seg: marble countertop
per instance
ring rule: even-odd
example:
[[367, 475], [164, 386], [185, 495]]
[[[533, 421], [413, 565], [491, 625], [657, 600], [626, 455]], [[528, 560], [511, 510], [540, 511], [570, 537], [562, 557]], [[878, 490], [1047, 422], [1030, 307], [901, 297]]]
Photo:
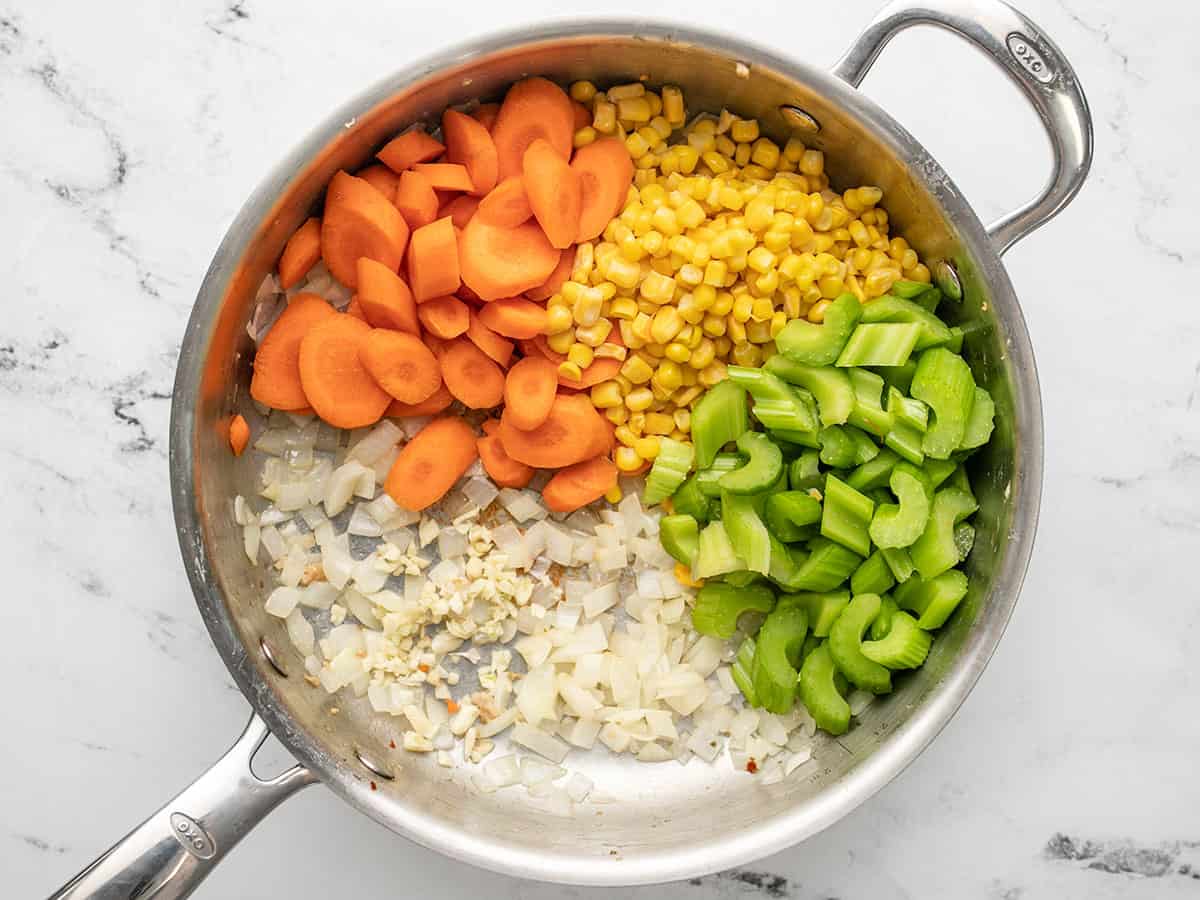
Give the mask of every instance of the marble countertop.
[[[0, 334], [0, 492], [11, 513], [0, 518], [0, 559], [13, 579], [0, 610], [7, 649], [0, 657], [0, 681], [13, 688], [0, 747], [0, 865], [7, 897], [45, 896], [208, 765], [236, 735], [248, 710], [202, 630], [180, 562], [169, 503], [166, 450], [169, 397], [179, 342], [197, 285], [224, 230], [257, 180], [335, 103], [428, 49], [502, 26], [587, 11], [573, 2], [346, 4], [249, 0], [85, 4], [56, 0], [0, 0], [0, 198], [0, 278], [6, 289]], [[939, 739], [888, 788], [819, 837], [742, 870], [662, 888], [604, 891], [532, 884], [456, 866], [385, 831], [317, 787], [274, 813], [212, 876], [198, 896], [322, 898], [349, 883], [358, 897], [683, 898], [1161, 898], [1200, 896], [1200, 692], [1194, 646], [1200, 635], [1193, 564], [1200, 547], [1200, 227], [1200, 182], [1190, 161], [1200, 134], [1198, 8], [1166, 1], [1022, 0], [1024, 9], [1065, 49], [1086, 88], [1096, 120], [1096, 160], [1089, 183], [1070, 209], [1006, 256], [1037, 350], [1046, 414], [1046, 478], [1041, 528], [1021, 603], [981, 683]], [[883, 56], [864, 87], [927, 144], [988, 221], [1027, 198], [1044, 180], [1049, 156], [1035, 117], [987, 62], [951, 37], [927, 30], [904, 35]], [[806, 6], [744, 0], [736, 8], [706, 0], [689, 4], [687, 16], [806, 59], [830, 63], [875, 10], [875, 0]], [[639, 12], [645, 5], [620, 0], [604, 12]]]

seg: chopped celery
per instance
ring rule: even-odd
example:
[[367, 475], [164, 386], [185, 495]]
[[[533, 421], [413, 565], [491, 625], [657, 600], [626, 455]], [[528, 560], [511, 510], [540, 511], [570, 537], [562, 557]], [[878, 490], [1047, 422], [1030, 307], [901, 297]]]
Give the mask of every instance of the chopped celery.
[[968, 591], [968, 579], [961, 570], [952, 569], [927, 580], [915, 576], [896, 589], [895, 598], [899, 606], [916, 614], [919, 618], [917, 624], [926, 631], [941, 627], [953, 612]]
[[914, 574], [915, 570], [911, 557], [906, 549], [894, 548], [881, 548], [881, 553], [897, 583], [904, 583]]
[[722, 491], [721, 498], [722, 520], [734, 551], [744, 562], [743, 568], [763, 574], [770, 572], [771, 553], [768, 530], [757, 512], [754, 498]]
[[743, 695], [749, 706], [756, 707], [760, 705], [753, 685], [753, 661], [757, 645], [752, 637], [745, 637], [739, 647], [731, 668], [732, 679]]
[[750, 427], [746, 392], [730, 380], [720, 382], [708, 390], [692, 410], [691, 433], [695, 451], [695, 462], [698, 469], [706, 469], [711, 465], [718, 452], [725, 444], [735, 440]]
[[885, 437], [885, 445], [913, 465], [921, 465], [925, 459], [923, 445], [924, 433], [908, 424], [896, 423]]
[[768, 429], [774, 431], [810, 433], [817, 429], [815, 403], [807, 392], [799, 390], [765, 369], [730, 366], [726, 370], [730, 381], [745, 389], [754, 399], [753, 416]]
[[800, 567], [797, 580], [797, 590], [821, 592], [831, 591], [843, 583], [862, 561], [862, 556], [824, 537], [818, 537], [809, 542], [810, 553]]
[[848, 468], [855, 465], [856, 449], [855, 445], [843, 426], [834, 425], [822, 429], [819, 435], [821, 445], [820, 454], [820, 461], [828, 466], [836, 468]]
[[834, 363], [862, 314], [862, 306], [852, 293], [844, 293], [834, 300], [825, 310], [823, 323], [818, 325], [801, 319], [795, 319], [787, 323], [776, 338], [776, 348], [786, 357], [802, 364], [814, 366], [830, 365]]
[[917, 360], [911, 357], [904, 365], [891, 367], [872, 367], [871, 371], [880, 376], [888, 386], [893, 387], [905, 394], [909, 393], [912, 379], [916, 370]]
[[995, 406], [990, 393], [981, 387], [976, 386], [974, 402], [970, 415], [967, 420], [963, 438], [959, 445], [959, 449], [972, 449], [980, 447], [987, 443], [993, 430]]
[[933, 410], [933, 419], [924, 435], [922, 447], [925, 454], [936, 459], [946, 459], [962, 442], [975, 398], [975, 385], [970, 369], [961, 357], [943, 348], [935, 348], [926, 351], [921, 355], [911, 389], [913, 397], [923, 401]]
[[821, 518], [821, 502], [804, 491], [780, 491], [767, 497], [764, 510], [764, 517], [769, 530], [779, 541], [790, 543], [805, 539], [809, 526], [819, 522]]
[[867, 593], [883, 594], [895, 585], [895, 579], [885, 561], [880, 550], [876, 550], [854, 572], [851, 577], [850, 586], [854, 594]]
[[888, 448], [882, 448], [875, 457], [859, 466], [844, 479], [848, 485], [860, 491], [864, 491], [886, 486], [892, 470], [899, 461], [897, 454]]
[[745, 562], [737, 556], [722, 521], [712, 521], [699, 534], [697, 555], [693, 568], [693, 577], [700, 579], [705, 579], [746, 568]]
[[780, 595], [778, 602], [780, 606], [795, 604], [805, 609], [812, 632], [818, 638], [827, 636], [837, 618], [850, 602], [850, 592], [842, 590], [822, 593], [812, 592], [789, 593]]
[[813, 489], [822, 489], [824, 485], [824, 475], [820, 472], [819, 461], [819, 453], [813, 449], [803, 453], [789, 465], [789, 485], [792, 490], [807, 491]]
[[849, 706], [839, 690], [836, 677], [837, 672], [827, 641], [809, 653], [801, 666], [798, 688], [800, 699], [819, 727], [833, 735], [841, 735], [848, 729], [851, 714]]
[[931, 347], [943, 345], [952, 339], [950, 328], [933, 313], [925, 309], [918, 304], [898, 297], [885, 295], [862, 305], [862, 321], [868, 323], [892, 322], [909, 323], [919, 323], [923, 330], [917, 341], [915, 349], [921, 351]]
[[958, 555], [958, 560], [960, 563], [966, 560], [974, 546], [976, 535], [976, 531], [973, 525], [967, 522], [961, 522], [954, 527], [954, 541]]
[[699, 547], [699, 527], [696, 519], [688, 514], [674, 514], [662, 518], [659, 524], [660, 541], [664, 549], [672, 557], [690, 568], [694, 565]]
[[963, 464], [957, 465], [952, 473], [945, 483], [947, 487], [954, 487], [973, 497], [974, 495], [967, 472]]
[[804, 432], [787, 429], [774, 429], [770, 432], [774, 439], [795, 447], [799, 450], [806, 448], [816, 449], [820, 446], [815, 432]]
[[655, 505], [673, 495], [687, 477], [691, 469], [694, 455], [693, 446], [667, 437], [661, 437], [659, 444], [659, 451], [647, 476], [642, 501], [648, 506]]
[[719, 483], [723, 475], [737, 469], [745, 464], [745, 458], [736, 453], [720, 453], [712, 461], [710, 466], [699, 471], [694, 477], [699, 491], [705, 496], [712, 498], [719, 498], [721, 491]]
[[855, 687], [877, 694], [886, 693], [891, 690], [891, 678], [888, 669], [864, 656], [861, 647], [863, 635], [880, 610], [881, 600], [877, 594], [861, 594], [853, 597], [849, 605], [833, 624], [828, 641], [830, 653], [836, 666]]
[[922, 470], [929, 479], [931, 487], [935, 490], [954, 474], [958, 467], [957, 463], [951, 460], [945, 460], [927, 459], [922, 466]]
[[966, 331], [961, 326], [954, 326], [949, 329], [950, 333], [950, 337], [943, 346], [948, 350], [957, 354], [961, 354]]
[[909, 549], [914, 564], [923, 579], [928, 580], [955, 566], [959, 561], [958, 550], [954, 538], [954, 527], [977, 509], [977, 503], [970, 494], [955, 487], [947, 487], [934, 495], [926, 527]]
[[712, 514], [713, 501], [700, 490], [696, 475], [692, 475], [676, 492], [671, 499], [676, 513], [691, 515], [701, 525], [707, 524]]
[[883, 408], [882, 399], [884, 383], [881, 377], [865, 369], [855, 368], [847, 370], [855, 395], [855, 403], [848, 420], [849, 424], [861, 428], [869, 433], [881, 438], [889, 432], [893, 425], [893, 416]]
[[873, 501], [833, 475], [828, 475], [826, 481], [820, 530], [823, 536], [840, 544], [862, 557], [869, 555], [871, 543], [868, 528], [875, 505]]
[[918, 323], [875, 323], [862, 323], [857, 325], [835, 363], [836, 367], [869, 366], [899, 366], [907, 363], [924, 328]]
[[915, 300], [926, 293], [938, 289], [929, 283], [906, 280], [899, 280], [893, 283], [888, 293], [893, 296], [908, 300]]
[[921, 401], [907, 397], [895, 387], [889, 386], [887, 392], [887, 409], [893, 415], [895, 423], [908, 425], [923, 433], [928, 428], [929, 416], [929, 407]]
[[746, 432], [737, 439], [737, 446], [740, 453], [747, 457], [747, 462], [739, 468], [725, 474], [718, 480], [721, 490], [736, 494], [753, 494], [760, 493], [769, 488], [778, 480], [783, 470], [782, 454], [778, 446], [765, 434], [758, 432]]
[[753, 662], [753, 680], [755, 693], [761, 707], [777, 714], [784, 714], [790, 711], [794, 703], [797, 686], [800, 657], [807, 631], [807, 613], [798, 606], [777, 607], [766, 618], [756, 637], [756, 647]]
[[862, 643], [860, 652], [868, 659], [889, 669], [910, 669], [920, 667], [927, 657], [932, 641], [932, 636], [920, 628], [916, 620], [906, 612], [898, 610], [892, 614], [888, 632], [883, 638]]
[[741, 569], [743, 570], [733, 571], [728, 573], [723, 576], [723, 580], [727, 583], [739, 588], [759, 584], [765, 584], [765, 580], [760, 574]]
[[883, 548], [902, 548], [910, 546], [923, 534], [930, 515], [932, 490], [925, 475], [920, 470], [908, 463], [900, 463], [892, 471], [889, 484], [892, 492], [899, 500], [898, 504], [882, 504], [876, 510], [869, 527], [870, 538], [876, 546]]
[[854, 395], [850, 380], [844, 371], [828, 366], [812, 366], [799, 363], [780, 354], [776, 354], [764, 364], [764, 368], [785, 381], [807, 389], [814, 397], [818, 407], [821, 424], [825, 426], [845, 423], [853, 407]]
[[747, 612], [769, 613], [775, 607], [775, 594], [768, 587], [761, 585], [752, 585], [740, 588], [726, 583], [713, 581], [705, 584], [697, 593], [692, 613], [693, 626], [698, 633], [728, 639], [737, 631], [738, 619]]
[[942, 291], [936, 288], [932, 288], [914, 298], [910, 298], [915, 303], [920, 306], [928, 312], [935, 314], [938, 307], [943, 297]]
[[892, 617], [899, 608], [896, 602], [890, 594], [882, 594], [881, 599], [880, 611], [872, 622], [869, 631], [870, 638], [874, 641], [881, 640], [890, 630]]

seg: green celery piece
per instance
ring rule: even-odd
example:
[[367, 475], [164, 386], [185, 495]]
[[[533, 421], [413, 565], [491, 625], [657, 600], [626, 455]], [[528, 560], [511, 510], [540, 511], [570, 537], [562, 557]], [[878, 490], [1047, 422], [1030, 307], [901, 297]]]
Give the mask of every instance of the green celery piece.
[[829, 644], [825, 642], [810, 652], [804, 660], [800, 672], [798, 690], [801, 701], [820, 728], [835, 736], [843, 734], [848, 730], [850, 718], [850, 707], [838, 689], [836, 668], [829, 650]]
[[794, 704], [799, 674], [800, 657], [807, 631], [807, 614], [802, 608], [794, 606], [782, 608], [777, 606], [766, 618], [756, 637], [756, 649], [753, 662], [753, 680], [755, 692], [761, 707], [780, 715], [789, 712]]
[[802, 592], [781, 594], [778, 600], [779, 605], [798, 605], [805, 609], [813, 635], [819, 638], [828, 636], [833, 624], [850, 602], [850, 591], [842, 591], [820, 592]]
[[755, 494], [763, 492], [776, 482], [783, 471], [782, 453], [779, 448], [767, 435], [760, 432], [746, 432], [737, 439], [737, 446], [740, 453], [747, 457], [747, 462], [738, 469], [724, 474], [719, 481], [720, 490], [736, 494]]
[[830, 366], [812, 366], [799, 363], [780, 354], [776, 354], [764, 364], [764, 368], [787, 382], [807, 389], [814, 397], [818, 407], [821, 424], [825, 426], [845, 423], [854, 405], [854, 393], [849, 379], [845, 372]]
[[738, 619], [747, 612], [769, 613], [775, 607], [775, 593], [763, 585], [752, 585], [738, 588], [723, 582], [714, 581], [705, 584], [697, 593], [692, 612], [693, 626], [698, 633], [726, 639], [731, 638], [737, 630]]
[[743, 568], [763, 574], [770, 572], [771, 551], [768, 531], [757, 511], [754, 498], [722, 491], [721, 496], [722, 520], [734, 551], [745, 563]]
[[843, 426], [834, 425], [822, 429], [819, 435], [821, 445], [820, 456], [820, 461], [830, 467], [842, 469], [854, 466], [857, 455], [857, 447]]
[[869, 631], [870, 638], [874, 641], [880, 640], [887, 635], [891, 626], [892, 617], [899, 608], [896, 602], [890, 594], [882, 594], [881, 599], [880, 611], [871, 624]]
[[823, 323], [818, 325], [801, 319], [795, 319], [787, 323], [775, 340], [778, 351], [788, 358], [805, 365], [816, 366], [830, 365], [834, 363], [862, 314], [862, 307], [853, 293], [843, 293], [826, 308]]
[[707, 391], [693, 409], [691, 423], [691, 434], [695, 452], [695, 462], [697, 469], [709, 469], [717, 454], [725, 444], [734, 441], [750, 428], [746, 391], [728, 379], [718, 383]]
[[745, 458], [736, 453], [720, 453], [712, 461], [710, 466], [698, 472], [694, 477], [699, 491], [708, 498], [719, 498], [721, 490], [719, 483], [724, 474], [734, 471], [745, 464]]
[[653, 506], [673, 495], [686, 479], [691, 469], [694, 457], [693, 445], [684, 443], [665, 436], [660, 438], [659, 451], [647, 476], [642, 501], [646, 506]]
[[954, 474], [959, 467], [955, 461], [947, 460], [927, 459], [922, 465], [922, 470], [928, 477], [931, 487], [935, 490]]
[[937, 289], [931, 283], [906, 280], [899, 280], [894, 282], [888, 292], [892, 296], [908, 300], [914, 300], [926, 293]]
[[740, 588], [758, 584], [765, 584], [765, 579], [757, 573], [747, 571], [743, 569], [725, 574], [722, 579], [726, 583]]
[[754, 638], [746, 637], [739, 646], [735, 659], [731, 667], [731, 673], [733, 680], [749, 706], [756, 707], [760, 705], [753, 685], [753, 662], [756, 650], [756, 644]]
[[789, 485], [792, 490], [807, 491], [813, 489], [822, 489], [824, 485], [824, 476], [820, 471], [818, 450], [810, 450], [804, 452], [789, 465]]
[[957, 354], [961, 354], [966, 333], [962, 327], [958, 326], [950, 327], [950, 338], [943, 346], [948, 350]]
[[816, 431], [816, 412], [813, 404], [809, 402], [811, 395], [806, 395], [766, 369], [730, 366], [726, 369], [729, 380], [746, 390], [754, 398], [753, 416], [768, 429], [789, 432], [809, 433]]
[[819, 522], [821, 518], [821, 502], [806, 492], [793, 490], [773, 493], [766, 498], [764, 517], [769, 531], [779, 540], [785, 543], [793, 543], [802, 539], [807, 527]]
[[854, 330], [835, 363], [836, 367], [871, 366], [902, 366], [908, 361], [923, 330], [919, 323], [880, 322], [876, 323], [860, 323]]
[[800, 654], [800, 665], [802, 666], [805, 659], [823, 643], [823, 639], [810, 633], [805, 639]]
[[897, 583], [904, 583], [912, 577], [915, 571], [915, 567], [912, 562], [911, 556], [906, 549], [892, 548], [882, 548], [880, 552], [888, 566]]
[[872, 500], [831, 474], [827, 476], [820, 530], [823, 536], [840, 544], [862, 557], [869, 555], [871, 543], [868, 528], [875, 505]]
[[937, 309], [943, 297], [943, 293], [940, 289], [932, 288], [915, 298], [911, 298], [913, 302], [920, 306], [928, 312], [932, 314], [936, 314]]
[[665, 551], [676, 560], [690, 568], [694, 565], [699, 548], [699, 527], [697, 521], [693, 516], [685, 514], [674, 514], [661, 518], [659, 525], [660, 541]]
[[917, 468], [908, 463], [899, 463], [892, 471], [889, 482], [892, 493], [900, 500], [898, 504], [882, 504], [876, 510], [869, 527], [870, 538], [879, 548], [903, 548], [912, 545], [923, 533], [930, 516], [932, 490], [925, 475]]
[[973, 490], [970, 483], [969, 477], [964, 465], [960, 464], [955, 467], [955, 469], [946, 481], [946, 487], [954, 487], [974, 497]]
[[871, 371], [880, 376], [889, 387], [893, 387], [905, 394], [909, 393], [912, 379], [915, 373], [917, 362], [916, 358], [911, 357], [906, 363], [900, 366], [888, 367], [871, 367]]
[[848, 420], [848, 424], [858, 427], [877, 437], [882, 438], [890, 431], [893, 425], [893, 415], [885, 410], [882, 404], [884, 381], [879, 375], [862, 368], [847, 369], [855, 395], [855, 403]]
[[879, 455], [881, 448], [873, 441], [871, 437], [860, 429], [848, 425], [844, 426], [854, 447], [854, 466], [867, 463]]
[[771, 433], [772, 437], [783, 445], [795, 447], [797, 451], [802, 453], [805, 449], [815, 449], [820, 448], [816, 433], [810, 432], [803, 432], [787, 429], [773, 429]]
[[980, 447], [987, 443], [993, 431], [995, 407], [994, 402], [989, 392], [982, 387], [976, 386], [974, 402], [965, 429], [963, 438], [959, 445], [959, 449], [972, 449]]
[[888, 669], [864, 656], [861, 647], [863, 635], [880, 610], [881, 600], [878, 594], [868, 594], [855, 595], [849, 605], [834, 623], [828, 641], [830, 653], [836, 666], [852, 684], [861, 689], [877, 694], [888, 693], [891, 689], [891, 678]]
[[960, 563], [966, 560], [974, 546], [976, 535], [976, 531], [973, 525], [967, 522], [962, 522], [954, 527], [954, 540], [958, 556], [958, 562]]
[[907, 397], [895, 387], [889, 386], [887, 390], [887, 409], [893, 416], [895, 423], [908, 425], [923, 433], [927, 430], [929, 421], [929, 407], [921, 401]]
[[695, 475], [694, 475], [685, 481], [672, 497], [672, 503], [676, 513], [690, 515], [701, 525], [707, 524], [712, 514], [712, 507], [713, 501], [701, 491]]
[[875, 550], [852, 574], [850, 584], [853, 594], [868, 593], [883, 594], [895, 585], [895, 579], [883, 558], [881, 550]]
[[797, 590], [820, 592], [832, 591], [843, 583], [862, 561], [862, 556], [824, 537], [817, 537], [809, 542], [810, 553], [800, 567], [797, 579]]
[[896, 453], [909, 463], [916, 465], [922, 465], [925, 460], [923, 445], [924, 433], [908, 424], [896, 423], [884, 438], [885, 446]]
[[769, 540], [771, 551], [770, 570], [767, 577], [784, 591], [795, 590], [800, 577], [800, 568], [807, 558], [807, 554], [802, 550], [790, 547], [782, 542], [774, 534], [769, 534]]
[[921, 351], [931, 347], [943, 345], [952, 339], [950, 328], [935, 315], [918, 304], [895, 296], [884, 295], [863, 305], [862, 312], [862, 321], [866, 323], [919, 323], [922, 327], [922, 332], [914, 349]]
[[922, 629], [931, 630], [941, 627], [953, 612], [968, 591], [968, 579], [961, 570], [951, 569], [927, 580], [915, 575], [895, 590], [895, 600], [901, 608], [913, 612], [919, 617], [917, 623]]
[[698, 540], [698, 550], [693, 570], [693, 577], [701, 579], [705, 579], [744, 569], [746, 563], [736, 555], [723, 523], [719, 520], [711, 522], [700, 532]]
[[846, 483], [857, 490], [865, 492], [872, 489], [886, 486], [892, 470], [899, 461], [897, 454], [886, 447], [881, 449], [877, 455], [870, 460], [860, 465], [845, 477]]
[[932, 644], [932, 636], [920, 628], [916, 620], [906, 612], [897, 610], [892, 615], [888, 632], [884, 638], [861, 643], [861, 653], [869, 660], [893, 670], [900, 669], [913, 669], [923, 665]]
[[970, 369], [962, 357], [942, 348], [932, 348], [921, 355], [911, 388], [912, 396], [926, 403], [933, 410], [933, 419], [925, 433], [922, 444], [925, 455], [938, 459], [947, 459], [962, 443], [975, 399], [975, 385]]
[[914, 564], [923, 579], [928, 580], [957, 565], [959, 558], [954, 538], [954, 527], [978, 508], [976, 501], [970, 494], [955, 487], [946, 487], [934, 495], [926, 527], [909, 549]]

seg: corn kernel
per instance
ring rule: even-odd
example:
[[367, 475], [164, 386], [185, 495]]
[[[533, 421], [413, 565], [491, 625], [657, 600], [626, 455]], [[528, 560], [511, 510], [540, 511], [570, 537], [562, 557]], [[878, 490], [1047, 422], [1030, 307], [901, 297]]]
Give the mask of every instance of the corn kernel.
[[591, 348], [597, 348], [607, 340], [612, 330], [612, 322], [607, 319], [600, 318], [593, 325], [577, 327], [575, 332], [576, 340]]
[[750, 321], [746, 325], [747, 340], [753, 344], [764, 344], [772, 339], [770, 332], [770, 320], [765, 321]]
[[786, 325], [788, 318], [787, 313], [783, 310], [776, 310], [770, 319], [769, 328], [770, 339], [774, 340]]
[[689, 348], [686, 343], [675, 341], [667, 345], [665, 352], [666, 359], [678, 364], [683, 364], [689, 361], [692, 352]]
[[742, 294], [734, 301], [730, 315], [733, 321], [740, 324], [749, 320], [752, 314], [753, 306], [753, 298], [747, 294]]
[[714, 337], [724, 336], [726, 329], [726, 317], [709, 312], [711, 313], [706, 314], [702, 324], [702, 329], [705, 334]]
[[677, 430], [686, 434], [690, 432], [691, 424], [691, 412], [685, 408], [675, 409], [672, 415], [673, 420]]
[[613, 103], [605, 101], [595, 103], [593, 111], [593, 119], [592, 126], [596, 132], [606, 134], [613, 134], [617, 127], [617, 106]]
[[638, 311], [637, 302], [631, 298], [625, 297], [621, 297], [613, 300], [610, 309], [610, 315], [614, 318], [621, 320], [631, 320], [636, 317]]
[[592, 82], [585, 80], [580, 80], [571, 84], [569, 92], [572, 99], [584, 104], [590, 103], [597, 93], [597, 88]]
[[628, 423], [628, 429], [635, 439], [641, 437], [644, 431], [645, 419], [645, 413], [639, 412], [631, 412], [630, 418]]
[[630, 422], [617, 427], [614, 431], [614, 435], [618, 442], [625, 446], [632, 448], [641, 435], [632, 428]]
[[674, 429], [674, 422], [671, 416], [663, 413], [653, 413], [646, 413], [645, 432], [651, 435], [669, 435]]
[[755, 367], [761, 364], [761, 352], [757, 346], [748, 342], [736, 343], [731, 354], [734, 362], [738, 365], [748, 367]]
[[615, 484], [605, 492], [604, 499], [611, 504], [616, 505], [623, 499], [623, 492], [618, 484]]
[[711, 339], [704, 337], [700, 341], [695, 348], [691, 350], [687, 362], [690, 367], [696, 370], [704, 369], [715, 359], [716, 353], [716, 348], [715, 344]]
[[699, 382], [705, 387], [711, 387], [720, 382], [726, 379], [727, 376], [725, 364], [717, 360], [711, 364], [699, 373]]
[[589, 125], [582, 128], [574, 132], [573, 139], [573, 147], [580, 148], [588, 145], [594, 143], [597, 138], [598, 134], [595, 128]]
[[751, 151], [751, 145], [746, 143], [740, 143], [735, 146], [735, 150], [733, 156], [735, 163], [739, 166], [746, 166], [749, 162]]
[[607, 91], [608, 98], [614, 101], [625, 99], [641, 97], [646, 93], [644, 84], [640, 82], [633, 82], [622, 85], [614, 86]]
[[617, 448], [614, 454], [614, 460], [619, 470], [626, 472], [633, 472], [638, 470], [643, 464], [643, 460], [633, 448], [629, 446], [623, 446]]
[[772, 299], [768, 296], [762, 296], [753, 298], [751, 308], [750, 319], [757, 322], [767, 321], [772, 317], [774, 310]]
[[653, 401], [653, 395], [649, 388], [641, 387], [637, 387], [627, 393], [624, 398], [624, 405], [631, 412], [643, 412], [648, 409]]
[[830, 304], [829, 300], [822, 299], [812, 305], [808, 313], [807, 318], [809, 321], [818, 324], [823, 322], [825, 311]]
[[675, 284], [673, 279], [658, 272], [652, 271], [645, 276], [641, 283], [639, 290], [640, 295], [648, 300], [661, 303], [669, 301], [673, 295], [675, 288]]
[[727, 273], [727, 267], [725, 263], [719, 260], [715, 259], [707, 264], [704, 275], [703, 283], [715, 287], [723, 287]]
[[807, 176], [817, 176], [822, 174], [824, 169], [824, 156], [822, 151], [813, 149], [806, 149], [799, 160], [798, 167], [799, 171]]
[[664, 85], [661, 96], [663, 107], [662, 112], [666, 119], [674, 126], [681, 126], [685, 120], [685, 110], [682, 92], [678, 87], [671, 85]]
[[577, 364], [568, 360], [561, 363], [558, 368], [558, 374], [564, 378], [574, 381], [579, 381], [582, 377], [582, 368]]
[[685, 323], [678, 310], [671, 306], [663, 306], [658, 309], [650, 326], [650, 335], [654, 342], [661, 344], [667, 344], [677, 335]]
[[795, 138], [790, 138], [783, 149], [783, 157], [787, 160], [798, 163], [802, 158], [806, 148], [802, 142]]
[[656, 458], [660, 450], [660, 441], [658, 437], [652, 436], [648, 436], [639, 439], [634, 445], [634, 448], [640, 458], [648, 461]]
[[648, 123], [652, 116], [650, 105], [645, 97], [639, 96], [624, 98], [614, 98], [611, 89], [608, 93], [610, 98], [616, 100], [617, 110], [617, 117], [624, 122], [639, 123]]
[[629, 411], [623, 404], [618, 406], [611, 407], [604, 410], [605, 417], [616, 426], [623, 425], [628, 421]]
[[613, 381], [607, 381], [593, 386], [590, 391], [590, 395], [593, 405], [599, 409], [606, 409], [621, 406], [623, 401], [619, 386]]
[[669, 394], [682, 385], [682, 373], [678, 364], [668, 359], [664, 359], [659, 364], [651, 383], [652, 388], [656, 386]]
[[[578, 298], [574, 303], [573, 316], [576, 323], [580, 325], [594, 325], [600, 316], [601, 307], [604, 301], [602, 294], [595, 288], [589, 287], [583, 289]], [[566, 282], [571, 285], [574, 282]]]
[[650, 144], [639, 134], [635, 132], [627, 136], [625, 140], [625, 145], [632, 157], [636, 158], [641, 156], [649, 150]]
[[573, 329], [569, 328], [567, 330], [551, 335], [547, 337], [547, 344], [554, 352], [565, 354], [575, 342]]
[[701, 153], [701, 158], [706, 166], [715, 174], [719, 175], [728, 172], [730, 168], [730, 164], [729, 159], [718, 152], [714, 150]]
[[733, 140], [740, 143], [745, 142], [754, 142], [759, 136], [759, 126], [757, 120], [753, 119], [735, 119], [730, 128], [730, 135]]
[[574, 321], [572, 311], [564, 305], [555, 305], [547, 307], [547, 319], [546, 334], [555, 335], [570, 329]]
[[609, 358], [621, 361], [625, 360], [628, 352], [628, 348], [621, 345], [609, 342], [604, 342], [595, 348], [595, 358]]
[[[648, 382], [654, 373], [653, 368], [640, 357], [635, 355], [626, 360], [620, 371], [628, 380], [634, 384], [640, 385]], [[627, 404], [630, 398], [626, 397]]]

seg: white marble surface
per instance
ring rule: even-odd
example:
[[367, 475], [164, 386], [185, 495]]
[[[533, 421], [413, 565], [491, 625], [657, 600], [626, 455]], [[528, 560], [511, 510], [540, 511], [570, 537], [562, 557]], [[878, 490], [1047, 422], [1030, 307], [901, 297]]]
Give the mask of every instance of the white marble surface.
[[[0, 498], [0, 556], [9, 579], [0, 611], [0, 680], [9, 690], [0, 754], [0, 894], [21, 898], [46, 894], [206, 766], [235, 735], [247, 710], [202, 630], [179, 560], [167, 493], [166, 426], [175, 355], [196, 287], [226, 226], [259, 177], [331, 106], [414, 55], [495, 27], [587, 10], [580, 4], [531, 0], [492, 3], [130, 0], [0, 0], [0, 284]], [[292, 800], [249, 837], [201, 890], [204, 898], [325, 897], [350, 883], [356, 897], [693, 898], [1160, 898], [1200, 896], [1200, 694], [1195, 561], [1200, 545], [1200, 227], [1200, 184], [1193, 162], [1200, 135], [1196, 6], [1164, 1], [1025, 0], [1024, 6], [1073, 60], [1095, 111], [1097, 155], [1089, 185], [1064, 215], [1011, 252], [1006, 261], [1028, 316], [1042, 376], [1047, 433], [1044, 511], [1029, 579], [1006, 638], [970, 700], [933, 746], [889, 788], [822, 835], [740, 872], [660, 889], [602, 892], [530, 884], [454, 866], [391, 835], [316, 788]], [[988, 220], [1040, 185], [1049, 156], [1016, 92], [985, 62], [947, 35], [908, 33], [886, 52], [865, 87], [934, 151]], [[814, 4], [694, 2], [673, 11], [815, 61], [830, 62], [875, 9], [875, 0]], [[621, 1], [604, 11], [641, 11], [645, 6]]]

